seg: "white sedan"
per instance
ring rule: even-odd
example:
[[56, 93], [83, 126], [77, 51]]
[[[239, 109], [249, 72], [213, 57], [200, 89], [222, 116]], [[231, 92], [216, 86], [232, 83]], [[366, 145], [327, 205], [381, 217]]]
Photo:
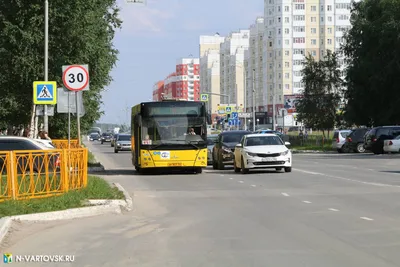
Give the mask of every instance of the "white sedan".
[[384, 146], [383, 148], [385, 152], [398, 153], [400, 152], [400, 136], [398, 136], [394, 139], [388, 140], [384, 140]]
[[244, 136], [239, 144], [236, 145], [234, 153], [235, 157], [234, 164], [234, 168], [235, 172], [241, 172], [244, 174], [248, 173], [250, 169], [259, 169], [274, 168], [278, 171], [284, 169], [285, 172], [291, 172], [292, 168], [292, 156], [291, 151], [286, 147], [291, 144], [288, 142], [283, 142], [281, 138], [274, 134], [250, 134]]

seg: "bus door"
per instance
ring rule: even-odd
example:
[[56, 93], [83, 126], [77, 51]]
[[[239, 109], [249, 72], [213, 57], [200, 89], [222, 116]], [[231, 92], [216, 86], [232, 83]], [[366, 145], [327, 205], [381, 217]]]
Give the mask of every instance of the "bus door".
[[141, 120], [139, 115], [135, 115], [134, 120], [133, 134], [134, 138], [134, 148], [135, 164], [138, 165], [139, 165], [140, 150], [141, 140]]

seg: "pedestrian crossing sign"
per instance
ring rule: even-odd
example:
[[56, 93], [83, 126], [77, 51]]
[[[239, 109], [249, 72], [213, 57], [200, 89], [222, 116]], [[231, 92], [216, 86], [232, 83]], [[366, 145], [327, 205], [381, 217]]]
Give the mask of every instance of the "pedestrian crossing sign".
[[208, 98], [209, 98], [208, 94], [201, 94], [201, 101], [206, 102], [208, 102]]
[[57, 102], [57, 83], [54, 81], [35, 81], [33, 84], [33, 98], [34, 104], [39, 105], [55, 105]]

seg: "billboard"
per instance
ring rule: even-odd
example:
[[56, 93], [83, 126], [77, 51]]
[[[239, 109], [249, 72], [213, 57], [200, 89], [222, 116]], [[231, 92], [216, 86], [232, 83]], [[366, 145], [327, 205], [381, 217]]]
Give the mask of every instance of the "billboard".
[[301, 98], [301, 95], [284, 95], [284, 108], [287, 110], [288, 114], [296, 113], [296, 103], [297, 99]]

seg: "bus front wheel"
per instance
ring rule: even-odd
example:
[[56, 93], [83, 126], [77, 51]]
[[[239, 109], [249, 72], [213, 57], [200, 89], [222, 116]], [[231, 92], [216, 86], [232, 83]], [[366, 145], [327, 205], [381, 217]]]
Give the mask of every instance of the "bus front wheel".
[[203, 169], [202, 168], [198, 168], [194, 171], [199, 174], [202, 173]]

